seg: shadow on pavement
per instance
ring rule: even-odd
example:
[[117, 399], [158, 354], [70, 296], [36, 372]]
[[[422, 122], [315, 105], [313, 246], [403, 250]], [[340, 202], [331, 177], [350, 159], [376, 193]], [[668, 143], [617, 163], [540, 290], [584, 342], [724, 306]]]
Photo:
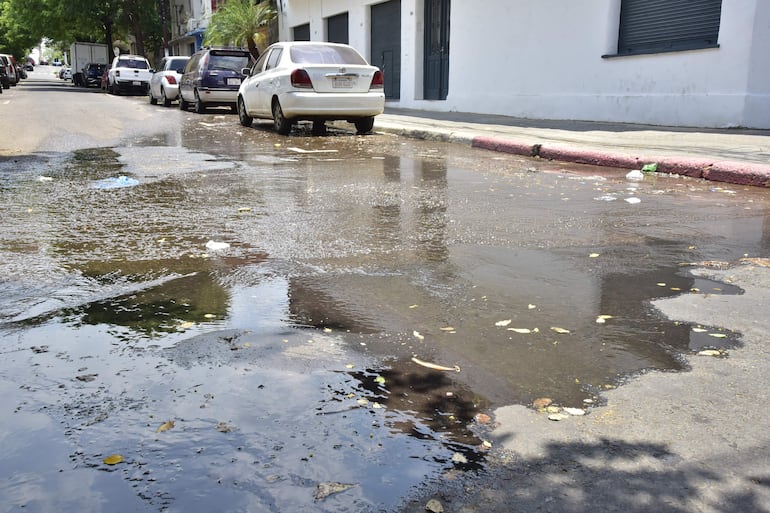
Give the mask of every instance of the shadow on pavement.
[[[416, 513], [424, 511], [428, 500], [437, 499], [445, 510], [457, 513], [482, 512], [516, 512], [593, 513], [616, 512], [630, 513], [711, 511], [717, 513], [751, 513], [768, 512], [764, 508], [770, 475], [743, 477], [732, 472], [727, 476], [715, 469], [723, 468], [722, 461], [688, 463], [660, 443], [632, 443], [620, 440], [603, 439], [594, 443], [551, 443], [542, 457], [526, 459], [511, 457], [511, 461], [499, 461], [484, 472], [462, 479], [430, 484], [421, 494], [422, 498], [408, 503], [401, 513]], [[760, 467], [763, 450], [749, 449], [730, 455], [731, 460], [743, 462], [744, 466]]]

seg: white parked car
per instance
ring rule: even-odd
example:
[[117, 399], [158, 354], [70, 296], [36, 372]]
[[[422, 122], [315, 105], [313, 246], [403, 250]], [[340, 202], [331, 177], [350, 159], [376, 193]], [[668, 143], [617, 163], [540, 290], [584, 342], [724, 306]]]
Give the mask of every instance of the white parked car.
[[141, 56], [124, 54], [115, 57], [108, 72], [108, 91], [113, 94], [119, 95], [124, 92], [139, 92], [146, 94], [148, 85], [153, 72], [150, 68], [149, 63], [146, 58]]
[[383, 74], [377, 67], [369, 65], [357, 51], [348, 45], [322, 42], [280, 42], [268, 47], [251, 69], [244, 69], [245, 78], [238, 91], [237, 106], [240, 124], [250, 127], [254, 118], [272, 119], [277, 132], [284, 135], [289, 133], [295, 121], [309, 120], [322, 125], [326, 120], [345, 120], [355, 124], [358, 134], [372, 131], [375, 116], [384, 112], [384, 87]]
[[179, 85], [180, 79], [186, 65], [190, 58], [189, 56], [169, 56], [162, 59], [158, 70], [152, 75], [148, 91], [149, 102], [154, 105], [160, 101], [165, 107], [169, 107], [173, 101], [178, 99], [179, 95]]

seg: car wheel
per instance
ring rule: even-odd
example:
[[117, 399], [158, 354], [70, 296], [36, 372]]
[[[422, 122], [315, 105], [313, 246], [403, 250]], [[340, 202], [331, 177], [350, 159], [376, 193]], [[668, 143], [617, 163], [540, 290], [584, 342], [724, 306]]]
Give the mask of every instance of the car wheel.
[[180, 90], [179, 103], [180, 109], [183, 111], [187, 111], [189, 108], [189, 102], [186, 101], [183, 97]]
[[148, 88], [148, 93], [149, 103], [152, 105], [157, 105], [158, 101], [157, 100], [153, 95], [151, 89]]
[[165, 93], [165, 89], [161, 88], [161, 99], [164, 107], [170, 107], [172, 102], [170, 99], [168, 99]]
[[238, 97], [237, 106], [237, 110], [240, 124], [245, 127], [251, 127], [253, 122], [253, 118], [247, 114], [244, 101], [242, 97]]
[[199, 114], [203, 114], [206, 113], [206, 107], [204, 103], [202, 102], [200, 98], [197, 90], [195, 90], [195, 112]]
[[277, 133], [281, 135], [287, 135], [290, 133], [292, 126], [292, 122], [284, 117], [282, 109], [278, 100], [276, 99], [273, 103], [272, 109], [274, 125], [274, 128]]
[[373, 128], [374, 124], [374, 117], [367, 117], [356, 120], [354, 123], [358, 134], [365, 134], [371, 132]]

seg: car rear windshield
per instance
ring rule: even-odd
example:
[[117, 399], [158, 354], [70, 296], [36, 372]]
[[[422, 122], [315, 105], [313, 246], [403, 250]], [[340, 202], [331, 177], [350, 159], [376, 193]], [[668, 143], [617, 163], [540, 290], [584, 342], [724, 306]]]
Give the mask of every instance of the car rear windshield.
[[343, 46], [314, 45], [291, 46], [290, 54], [292, 62], [299, 64], [337, 64], [360, 65], [367, 65], [366, 61], [352, 48]]
[[240, 73], [242, 69], [249, 66], [249, 54], [245, 54], [240, 52], [233, 52], [219, 51], [217, 52], [211, 52], [209, 56], [209, 64], [207, 68], [217, 70], [226, 70], [233, 71]]
[[120, 58], [117, 63], [117, 67], [129, 68], [140, 69], [148, 69], [148, 64], [146, 60], [128, 59]]
[[179, 58], [177, 59], [171, 59], [170, 63], [169, 64], [168, 69], [175, 70], [181, 69], [185, 67], [186, 64], [189, 59], [187, 58]]

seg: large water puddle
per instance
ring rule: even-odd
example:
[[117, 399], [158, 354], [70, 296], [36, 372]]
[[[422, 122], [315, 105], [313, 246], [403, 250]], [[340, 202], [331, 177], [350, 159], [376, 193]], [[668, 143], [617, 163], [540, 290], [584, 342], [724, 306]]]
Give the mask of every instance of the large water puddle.
[[[753, 211], [698, 182], [686, 194], [664, 180], [633, 189], [648, 204], [646, 212], [604, 198], [629, 195], [625, 182], [538, 170], [510, 159], [483, 171], [465, 153], [443, 158], [421, 143], [355, 138], [288, 141], [283, 148], [257, 130], [217, 155], [180, 147], [148, 146], [89, 150], [2, 166], [1, 250], [4, 294], [0, 301], [0, 391], [5, 397], [2, 466], [13, 470], [0, 488], [0, 502], [29, 511], [106, 511], [120, 503], [122, 511], [394, 511], [423, 480], [481, 469], [490, 448], [484, 442], [485, 426], [473, 419], [496, 406], [549, 397], [564, 406], [582, 406], [631, 374], [648, 369], [684, 370], [683, 353], [740, 345], [740, 335], [709, 327], [669, 323], [650, 306], [649, 300], [674, 294], [740, 294], [738, 288], [689, 275], [687, 264], [710, 257], [729, 258], [768, 246], [748, 228], [762, 219], [767, 199], [754, 195]], [[684, 197], [698, 199], [700, 211], [677, 204]], [[734, 213], [742, 211], [741, 230], [734, 230]]]

